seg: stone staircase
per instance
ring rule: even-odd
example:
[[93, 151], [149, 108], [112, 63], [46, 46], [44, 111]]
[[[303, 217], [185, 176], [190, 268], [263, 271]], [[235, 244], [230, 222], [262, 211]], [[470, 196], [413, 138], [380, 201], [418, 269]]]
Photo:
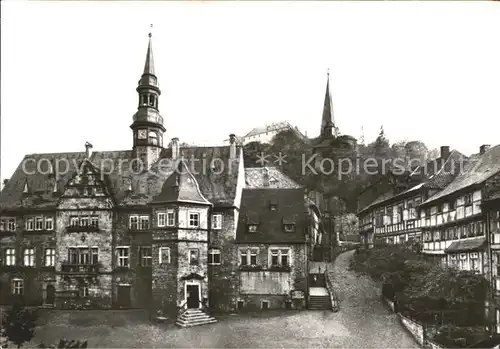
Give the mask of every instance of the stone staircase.
[[177, 319], [176, 325], [179, 327], [184, 328], [202, 325], [213, 323], [215, 323], [218, 321], [216, 319], [208, 315], [200, 309], [188, 309], [181, 314]]
[[307, 307], [311, 310], [332, 310], [331, 300], [329, 295], [323, 296], [315, 296], [311, 295], [309, 299], [309, 307]]

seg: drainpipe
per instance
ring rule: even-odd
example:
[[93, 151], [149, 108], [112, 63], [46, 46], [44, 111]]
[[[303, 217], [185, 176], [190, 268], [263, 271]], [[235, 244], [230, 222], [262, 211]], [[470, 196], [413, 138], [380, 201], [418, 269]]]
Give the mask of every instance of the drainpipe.
[[[485, 225], [484, 229], [486, 236], [488, 261], [489, 271], [490, 285], [488, 295], [488, 318], [490, 333], [490, 335], [494, 335], [495, 329], [496, 312], [493, 301], [493, 290], [495, 283], [493, 277], [492, 249], [491, 248], [491, 232], [490, 230], [491, 224], [490, 220], [491, 218], [487, 208], [483, 206], [483, 210], [485, 210], [486, 217], [485, 221], [486, 227]], [[492, 317], [495, 320], [491, 321]]]

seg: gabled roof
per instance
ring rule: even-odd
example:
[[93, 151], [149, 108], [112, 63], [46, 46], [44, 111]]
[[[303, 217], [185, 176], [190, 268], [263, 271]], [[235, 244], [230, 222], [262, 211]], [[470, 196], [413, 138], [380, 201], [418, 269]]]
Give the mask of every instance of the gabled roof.
[[152, 200], [152, 203], [186, 202], [188, 203], [205, 204], [211, 205], [211, 203], [204, 197], [200, 191], [199, 186], [194, 176], [189, 170], [187, 165], [184, 159], [179, 159], [175, 170], [168, 178], [163, 185], [163, 187], [159, 195]]
[[454, 149], [446, 159], [440, 158], [433, 160], [427, 161], [426, 164], [417, 167], [410, 175], [410, 177], [414, 177], [419, 176], [423, 177], [422, 182], [402, 192], [398, 193], [392, 188], [380, 196], [373, 202], [358, 212], [359, 214], [377, 206], [387, 201], [403, 197], [415, 191], [423, 189], [443, 189], [455, 179], [459, 174], [462, 168], [469, 163], [468, 157], [459, 152]]
[[421, 205], [425, 205], [452, 194], [458, 191], [474, 185], [478, 185], [482, 183], [492, 176], [500, 172], [500, 145], [491, 148], [482, 155], [480, 156], [472, 156], [464, 165], [463, 169], [449, 185], [440, 192], [431, 197]]
[[[237, 231], [236, 242], [243, 243], [304, 243], [306, 230], [306, 210], [304, 206], [304, 189], [300, 188], [294, 189], [243, 189], [238, 226]], [[283, 225], [294, 221], [295, 227], [295, 232], [285, 232]], [[248, 224], [258, 224], [258, 232], [248, 232]], [[276, 200], [277, 206], [275, 211], [270, 209], [270, 200]]]
[[[81, 162], [86, 158], [85, 152], [71, 153], [32, 154], [26, 155], [0, 194], [0, 209], [38, 209], [42, 208], [55, 209], [60, 195], [53, 191], [54, 186], [58, 186], [58, 193], [62, 192], [67, 181], [73, 176]], [[144, 206], [160, 193], [166, 180], [174, 171], [176, 164], [171, 160], [171, 149], [163, 149], [158, 162], [152, 165], [149, 171], [138, 173], [131, 168], [131, 162], [133, 158], [133, 151], [113, 151], [93, 152], [90, 160], [106, 177], [106, 183], [110, 194], [119, 207], [137, 207]], [[198, 183], [200, 191], [207, 200], [216, 205], [233, 205], [235, 200], [239, 165], [239, 154], [240, 148], [238, 148], [236, 159], [230, 160], [229, 155], [229, 146], [221, 147], [190, 147], [181, 149], [188, 167]], [[50, 163], [56, 164], [60, 168], [55, 175], [49, 174], [48, 167]], [[30, 191], [27, 195], [23, 193], [24, 186], [27, 181]], [[213, 161], [215, 168], [209, 166]]]
[[437, 160], [440, 162], [444, 162], [440, 165], [432, 166], [432, 172], [429, 179], [425, 185], [426, 188], [433, 189], [442, 189], [452, 182], [455, 177], [460, 173], [467, 162], [468, 158], [460, 152], [453, 150], [450, 154], [446, 160]]
[[269, 183], [275, 181], [274, 188], [301, 188], [301, 186], [289, 177], [283, 173], [276, 167], [257, 167], [253, 168], [246, 168], [245, 170], [246, 188], [272, 188], [273, 186], [265, 186], [266, 178]]

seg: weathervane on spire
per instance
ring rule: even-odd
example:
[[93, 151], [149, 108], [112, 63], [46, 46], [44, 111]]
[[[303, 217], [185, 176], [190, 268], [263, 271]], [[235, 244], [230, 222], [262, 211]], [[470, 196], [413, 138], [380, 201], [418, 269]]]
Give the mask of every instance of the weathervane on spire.
[[329, 77], [330, 72], [330, 68], [327, 68], [327, 77]]
[[153, 24], [150, 24], [150, 31], [148, 35], [151, 39], [152, 35]]

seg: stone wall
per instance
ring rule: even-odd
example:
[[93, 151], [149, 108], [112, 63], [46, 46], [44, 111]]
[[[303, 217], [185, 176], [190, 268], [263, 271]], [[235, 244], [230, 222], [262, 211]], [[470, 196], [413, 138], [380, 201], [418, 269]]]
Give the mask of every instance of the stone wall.
[[429, 349], [443, 349], [445, 348], [439, 345], [434, 342], [427, 340], [426, 347]]
[[[24, 280], [24, 294], [21, 298], [27, 305], [40, 305], [45, 302], [47, 285], [55, 285], [55, 267], [46, 267], [44, 263], [45, 248], [56, 248], [55, 231], [25, 231], [25, 219], [28, 217], [55, 217], [55, 213], [51, 212], [38, 213], [34, 213], [26, 216], [16, 216], [16, 232], [11, 234], [4, 232], [0, 232], [0, 245], [2, 248], [0, 255], [0, 304], [11, 304], [17, 296], [12, 296], [12, 280], [16, 278]], [[23, 254], [25, 248], [33, 248], [35, 255], [35, 267], [27, 267], [23, 265]], [[14, 248], [16, 252], [16, 266], [6, 266], [5, 255], [5, 248]]]
[[233, 208], [227, 209], [218, 209], [216, 208], [213, 213], [222, 215], [222, 220], [223, 224], [221, 230], [211, 230], [209, 236], [209, 249], [219, 249], [221, 253], [221, 265], [208, 265], [209, 287], [209, 305], [212, 310], [224, 312], [234, 311], [236, 309], [237, 301], [239, 280], [237, 271], [238, 267], [238, 251], [234, 244], [236, 232], [237, 210]]
[[400, 314], [397, 315], [400, 317], [400, 320], [403, 325], [412, 335], [419, 344], [423, 346], [424, 342], [424, 329], [422, 325]]

